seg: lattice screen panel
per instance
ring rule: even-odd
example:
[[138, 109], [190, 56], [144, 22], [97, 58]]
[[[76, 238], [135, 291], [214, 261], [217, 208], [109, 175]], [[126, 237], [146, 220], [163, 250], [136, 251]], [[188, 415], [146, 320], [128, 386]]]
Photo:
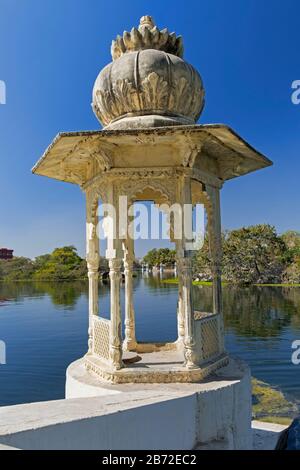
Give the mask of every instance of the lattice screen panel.
[[108, 361], [109, 359], [109, 337], [110, 321], [106, 319], [99, 317], [95, 317], [93, 322], [94, 326], [94, 333], [93, 352], [100, 357]]
[[203, 356], [203, 360], [207, 360], [219, 353], [219, 321], [218, 316], [214, 316], [214, 317], [202, 320], [201, 331], [202, 348]]

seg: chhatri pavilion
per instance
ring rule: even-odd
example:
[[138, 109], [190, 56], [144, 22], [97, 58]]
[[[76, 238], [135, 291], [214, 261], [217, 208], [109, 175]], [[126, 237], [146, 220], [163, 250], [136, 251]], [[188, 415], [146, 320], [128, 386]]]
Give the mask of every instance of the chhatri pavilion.
[[[87, 372], [102, 383], [118, 384], [135, 383], [198, 382], [228, 364], [228, 356], [224, 348], [224, 331], [221, 289], [221, 236], [220, 191], [226, 181], [271, 165], [271, 161], [258, 152], [226, 125], [218, 124], [195, 124], [203, 111], [205, 92], [200, 74], [183, 59], [183, 42], [181, 37], [157, 27], [150, 16], [143, 16], [138, 27], [117, 37], [111, 45], [112, 61], [99, 74], [94, 85], [92, 102], [94, 113], [103, 126], [102, 130], [59, 133], [32, 170], [36, 174], [79, 185], [86, 197], [87, 259], [89, 286], [89, 310], [88, 351], [82, 360]], [[213, 312], [196, 311], [193, 305], [191, 247], [191, 237], [182, 229], [182, 237], [175, 237], [170, 216], [170, 236], [176, 247], [176, 262], [178, 277], [178, 301], [177, 312], [178, 338], [176, 342], [156, 343], [141, 343], [136, 336], [133, 284], [134, 241], [128, 230], [120, 230], [120, 196], [127, 196], [128, 207], [137, 201], [152, 201], [157, 205], [171, 206], [176, 204], [183, 209], [188, 205], [204, 204], [207, 216], [207, 226], [212, 264], [213, 288]], [[115, 209], [113, 234], [108, 234], [106, 256], [109, 262], [110, 278], [110, 318], [106, 319], [98, 305], [99, 266], [98, 203], [112, 205]], [[125, 278], [125, 324], [123, 329], [120, 301], [121, 277], [124, 270]]]

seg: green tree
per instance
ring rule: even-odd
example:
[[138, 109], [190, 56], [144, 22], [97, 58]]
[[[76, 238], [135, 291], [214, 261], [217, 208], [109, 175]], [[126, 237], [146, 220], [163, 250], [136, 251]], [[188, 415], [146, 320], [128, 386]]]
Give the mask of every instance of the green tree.
[[[193, 277], [198, 280], [203, 281], [212, 281], [211, 264], [211, 259], [209, 245], [209, 239], [206, 234], [202, 248], [200, 250], [196, 251], [193, 257]], [[222, 234], [222, 242], [224, 245], [225, 238], [225, 234]]]
[[13, 259], [7, 260], [0, 260], [0, 279], [7, 281], [26, 280], [32, 277], [34, 270], [34, 262], [30, 259], [23, 257], [14, 257]]
[[299, 254], [300, 252], [300, 232], [296, 231], [288, 230], [290, 231], [285, 232], [281, 237], [285, 243], [288, 249], [293, 251]]
[[287, 231], [281, 237], [284, 242], [286, 246], [285, 260], [287, 265], [285, 270], [284, 270], [282, 278], [283, 282], [288, 283], [300, 283], [300, 233], [295, 231]]
[[[16, 257], [11, 260], [0, 260], [0, 280], [10, 281], [17, 280], [47, 280], [51, 281], [70, 280], [82, 280], [87, 279], [87, 267], [86, 260], [81, 258], [78, 254], [75, 246], [66, 246], [61, 248], [57, 248], [50, 254], [45, 254], [37, 257], [33, 260], [22, 257]], [[99, 271], [108, 271], [108, 262], [106, 258], [100, 257]]]
[[39, 280], [72, 280], [86, 277], [86, 262], [77, 253], [75, 246], [67, 246], [60, 248], [56, 248], [51, 254], [38, 257], [37, 261], [37, 269], [34, 275], [34, 279]]
[[34, 261], [35, 267], [37, 269], [41, 268], [50, 260], [51, 256], [50, 254], [45, 254], [43, 255], [37, 256]]
[[[222, 262], [222, 268], [223, 280], [237, 284], [272, 283], [281, 282], [283, 274], [294, 256], [291, 252], [289, 253], [285, 240], [277, 234], [274, 227], [266, 224], [261, 224], [226, 232], [222, 234], [223, 257]], [[211, 262], [208, 237], [205, 237], [203, 248], [194, 254], [193, 265], [194, 277], [203, 280], [211, 280], [212, 277], [210, 268]], [[290, 250], [295, 250], [294, 241]]]
[[286, 250], [286, 246], [282, 238], [278, 236], [274, 227], [266, 224], [261, 224], [254, 226], [246, 227], [229, 232], [225, 238], [223, 245], [223, 273], [226, 280], [235, 283], [242, 284], [265, 283], [272, 283], [281, 282], [282, 275], [286, 265], [285, 254]]
[[152, 267], [154, 266], [158, 266], [161, 264], [166, 265], [175, 264], [176, 254], [175, 250], [172, 250], [168, 248], [161, 248], [159, 249], [154, 249], [150, 250], [144, 257], [142, 261]]

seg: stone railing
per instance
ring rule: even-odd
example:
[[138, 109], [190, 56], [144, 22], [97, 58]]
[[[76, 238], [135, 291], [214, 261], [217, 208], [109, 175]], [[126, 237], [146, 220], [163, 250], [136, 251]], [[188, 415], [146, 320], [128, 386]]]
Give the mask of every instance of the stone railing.
[[109, 361], [109, 341], [110, 321], [101, 317], [94, 316], [93, 321], [93, 353], [103, 360]]
[[204, 312], [194, 311], [195, 328], [195, 332], [196, 348], [198, 359], [199, 365], [209, 361], [215, 358], [223, 353], [222, 346], [221, 316], [220, 314], [216, 314]]

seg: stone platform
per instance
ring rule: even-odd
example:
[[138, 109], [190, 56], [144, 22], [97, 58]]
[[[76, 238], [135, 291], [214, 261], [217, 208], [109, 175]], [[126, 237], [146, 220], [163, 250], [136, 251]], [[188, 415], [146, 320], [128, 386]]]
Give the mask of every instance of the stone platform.
[[[194, 383], [164, 383], [156, 384], [152, 383], [108, 384], [86, 370], [83, 359], [76, 361], [68, 367], [66, 375], [66, 398], [79, 398], [100, 396], [104, 398], [113, 395], [118, 395], [118, 402], [122, 402], [124, 396], [139, 394], [146, 399], [154, 394], [162, 400], [172, 397], [180, 399], [176, 406], [176, 413], [185, 415], [186, 401], [192, 400], [193, 404], [189, 419], [191, 426], [195, 426], [195, 442], [200, 445], [205, 445], [210, 442], [221, 440], [226, 449], [252, 449], [251, 418], [251, 389], [250, 372], [248, 366], [239, 360], [230, 358], [228, 366], [222, 368], [205, 380]], [[158, 412], [157, 419], [159, 423], [163, 418]]]
[[186, 368], [183, 364], [183, 353], [181, 349], [176, 349], [176, 343], [172, 343], [159, 347], [152, 344], [138, 345], [137, 353], [130, 353], [130, 359], [126, 360], [126, 352], [123, 358], [125, 363], [122, 369], [114, 371], [96, 356], [87, 354], [84, 358], [84, 362], [87, 369], [90, 373], [107, 382], [115, 384], [136, 383], [176, 383], [197, 382], [204, 379], [213, 372], [222, 367], [228, 363], [228, 358], [227, 354], [221, 354], [201, 366], [190, 369]]

